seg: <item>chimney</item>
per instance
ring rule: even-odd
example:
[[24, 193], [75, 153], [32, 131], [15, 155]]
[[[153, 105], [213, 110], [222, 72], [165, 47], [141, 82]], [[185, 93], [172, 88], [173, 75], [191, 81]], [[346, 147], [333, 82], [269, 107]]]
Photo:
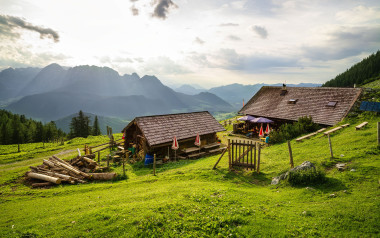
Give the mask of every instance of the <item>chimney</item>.
[[283, 84], [282, 89], [280, 95], [281, 96], [285, 96], [287, 93], [286, 84]]

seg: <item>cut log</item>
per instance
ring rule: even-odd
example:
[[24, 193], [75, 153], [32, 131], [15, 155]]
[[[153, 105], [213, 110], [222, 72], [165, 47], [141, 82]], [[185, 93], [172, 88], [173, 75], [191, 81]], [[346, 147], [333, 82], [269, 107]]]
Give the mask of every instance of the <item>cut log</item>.
[[31, 172], [30, 171], [27, 175], [28, 177], [37, 179], [49, 182], [56, 183], [54, 184], [59, 184], [61, 183], [61, 179], [42, 174]]
[[61, 178], [63, 182], [64, 181], [71, 182], [71, 181], [75, 181], [74, 177], [68, 175], [57, 173], [52, 172], [47, 170], [41, 170], [43, 171], [39, 171], [47, 175], [54, 177]]
[[68, 170], [71, 171], [76, 174], [84, 176], [85, 178], [89, 178], [89, 174], [88, 176], [87, 174], [83, 172], [78, 170], [72, 166], [70, 165], [66, 162], [60, 162], [63, 161], [58, 158], [54, 156], [52, 157], [55, 159], [55, 163], [58, 164]]
[[42, 183], [33, 183], [32, 186], [34, 188], [40, 187], [44, 187], [54, 185], [53, 183], [49, 182], [44, 182]]
[[88, 166], [85, 167], [88, 167], [90, 169], [94, 169], [97, 165], [96, 161], [93, 160], [86, 157], [81, 158], [87, 163], [88, 163]]
[[89, 174], [92, 178], [94, 180], [111, 180], [115, 178], [116, 177], [116, 173], [89, 173]]
[[50, 167], [51, 168], [55, 167], [54, 163], [53, 163], [49, 161], [44, 159], [43, 161], [43, 165], [44, 164]]

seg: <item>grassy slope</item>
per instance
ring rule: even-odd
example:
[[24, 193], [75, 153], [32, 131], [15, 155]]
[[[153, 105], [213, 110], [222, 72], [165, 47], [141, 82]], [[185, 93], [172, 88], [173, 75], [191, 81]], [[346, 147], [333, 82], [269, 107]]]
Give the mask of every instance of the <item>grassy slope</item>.
[[[210, 170], [219, 156], [214, 156], [197, 160], [172, 163], [159, 167], [157, 176], [151, 175], [151, 169], [138, 164], [127, 166], [128, 179], [111, 182], [76, 185], [65, 185], [49, 189], [32, 189], [16, 182], [14, 176], [7, 176], [16, 170], [18, 175], [28, 170], [27, 165], [36, 163], [40, 164], [42, 160], [32, 159], [10, 164], [0, 165], [0, 211], [0, 236], [9, 237], [26, 235], [66, 237], [84, 236], [93, 237], [137, 236], [144, 237], [151, 235], [178, 237], [277, 236], [302, 236], [371, 237], [379, 235], [380, 204], [379, 199], [380, 149], [376, 147], [376, 124], [380, 117], [354, 119], [350, 124], [355, 125], [367, 119], [370, 123], [363, 130], [357, 131], [351, 126], [335, 133], [331, 138], [336, 158], [330, 159], [327, 139], [320, 135], [300, 143], [292, 142], [295, 165], [308, 160], [326, 170], [329, 182], [309, 189], [302, 187], [291, 187], [285, 184], [270, 186], [271, 178], [288, 168], [287, 145], [283, 144], [264, 148], [260, 174], [245, 171], [229, 172], [227, 168], [228, 158], [224, 156], [217, 170]], [[333, 166], [337, 162], [348, 162], [348, 170], [339, 173]], [[116, 171], [121, 173], [121, 168], [117, 166]]]
[[361, 87], [366, 88], [371, 88], [380, 89], [380, 79], [377, 80], [372, 82], [364, 85]]

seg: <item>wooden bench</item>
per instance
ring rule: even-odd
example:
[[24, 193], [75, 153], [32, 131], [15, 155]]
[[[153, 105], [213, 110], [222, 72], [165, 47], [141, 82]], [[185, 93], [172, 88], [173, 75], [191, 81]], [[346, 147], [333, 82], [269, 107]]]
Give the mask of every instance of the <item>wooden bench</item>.
[[228, 147], [220, 147], [222, 148], [217, 148], [209, 151], [209, 153], [215, 153], [220, 152], [227, 148]]
[[188, 158], [184, 156], [177, 155], [177, 158], [180, 159], [184, 160]]
[[324, 135], [328, 135], [345, 127], [349, 126], [349, 124], [345, 124], [340, 126], [325, 132], [324, 131]]
[[357, 131], [358, 130], [359, 130], [368, 124], [368, 122], [364, 122], [355, 127]]
[[218, 143], [211, 143], [213, 144], [208, 144], [202, 147], [203, 148], [207, 150], [208, 149], [215, 148], [213, 147], [218, 147], [221, 145]]
[[194, 158], [203, 156], [203, 155], [207, 153], [203, 152], [199, 152], [201, 153], [196, 153], [188, 155], [188, 158]]
[[183, 149], [182, 152], [187, 154], [190, 153], [197, 151], [199, 151], [200, 148], [198, 147], [191, 147], [189, 148]]
[[303, 139], [307, 139], [327, 129], [325, 128], [323, 128], [315, 132], [301, 137], [296, 139], [297, 142], [301, 142]]

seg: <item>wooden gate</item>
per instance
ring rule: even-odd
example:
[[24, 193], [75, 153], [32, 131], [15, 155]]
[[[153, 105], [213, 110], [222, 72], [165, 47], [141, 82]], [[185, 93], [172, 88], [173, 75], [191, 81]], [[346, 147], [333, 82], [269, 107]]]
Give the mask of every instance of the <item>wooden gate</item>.
[[[245, 141], [241, 142], [241, 141], [228, 140], [229, 163], [229, 168], [231, 169], [234, 167], [240, 167], [258, 171], [259, 172], [260, 157], [260, 153], [261, 147], [260, 143], [255, 142], [251, 141]], [[256, 151], [258, 152], [256, 157]]]

